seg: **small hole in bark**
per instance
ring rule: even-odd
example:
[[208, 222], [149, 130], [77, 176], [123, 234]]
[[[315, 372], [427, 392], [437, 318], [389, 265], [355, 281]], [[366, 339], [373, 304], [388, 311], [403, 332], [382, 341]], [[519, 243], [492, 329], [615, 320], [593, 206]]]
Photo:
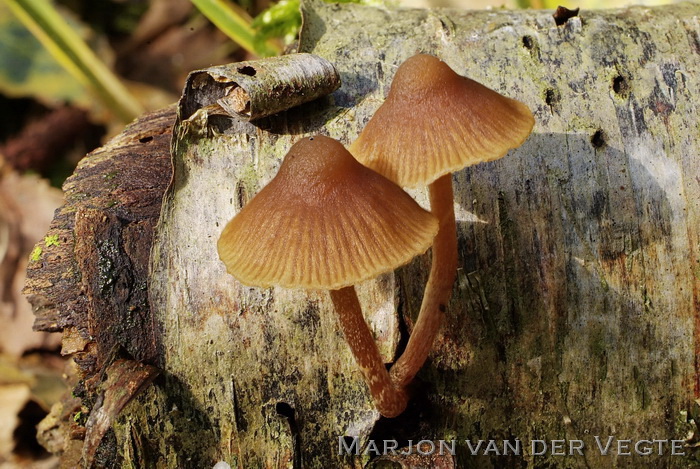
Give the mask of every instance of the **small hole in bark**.
[[238, 72], [245, 75], [250, 76], [255, 76], [256, 74], [256, 70], [254, 67], [250, 66], [245, 66], [238, 68]]
[[279, 415], [287, 418], [290, 422], [294, 422], [295, 416], [295, 412], [293, 408], [289, 404], [285, 402], [278, 402], [275, 406], [275, 410]]
[[619, 95], [623, 97], [627, 96], [629, 92], [629, 84], [626, 78], [621, 75], [617, 75], [613, 80], [612, 87], [614, 92]]
[[439, 309], [441, 312], [445, 312], [446, 310], [446, 306], [444, 304], [440, 304], [439, 307]]
[[139, 139], [139, 142], [142, 143], [147, 143], [152, 141], [153, 140], [153, 136], [147, 136]]
[[295, 409], [289, 404], [280, 400], [275, 406], [275, 409], [278, 415], [287, 419], [293, 442], [292, 451], [294, 458], [292, 467], [295, 469], [302, 469], [301, 453], [300, 449], [302, 443], [295, 417]]
[[606, 143], [603, 131], [599, 129], [595, 132], [591, 138], [591, 143], [595, 149], [599, 149], [605, 146]]
[[552, 107], [558, 104], [561, 98], [559, 91], [551, 88], [546, 90], [545, 95], [545, 101], [548, 106]]
[[523, 47], [524, 47], [529, 50], [533, 49], [535, 45], [534, 40], [531, 36], [523, 36], [522, 41]]

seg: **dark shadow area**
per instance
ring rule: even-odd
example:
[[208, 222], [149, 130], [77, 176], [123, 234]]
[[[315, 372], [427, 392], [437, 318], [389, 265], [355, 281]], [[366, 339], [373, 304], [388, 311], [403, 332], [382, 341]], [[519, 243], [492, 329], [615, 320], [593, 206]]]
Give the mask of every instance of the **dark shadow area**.
[[41, 446], [37, 440], [37, 432], [36, 427], [39, 423], [48, 413], [36, 402], [30, 399], [19, 412], [17, 416], [19, 423], [15, 429], [13, 435], [16, 445], [13, 453], [23, 457], [44, 457], [48, 456], [48, 452]]
[[[188, 384], [171, 374], [167, 374], [158, 378], [155, 383], [165, 394], [165, 401], [158, 406], [166, 412], [168, 423], [172, 428], [167, 432], [168, 436], [166, 443], [177, 456], [177, 467], [188, 468], [213, 467], [216, 462], [216, 451], [220, 438], [218, 427], [211, 419], [210, 414], [201, 402], [194, 397]], [[157, 440], [162, 436], [164, 428], [158, 429], [154, 427], [153, 432], [142, 438], [142, 442], [147, 442], [154, 448], [158, 448], [161, 444]], [[156, 424], [162, 426], [166, 422], [161, 421]], [[155, 449], [152, 454], [160, 454]], [[156, 461], [151, 461], [154, 468]]]
[[[156, 467], [164, 454], [177, 458], [177, 466], [185, 469], [205, 467], [211, 467], [215, 464], [216, 450], [219, 440], [218, 427], [210, 417], [210, 413], [192, 394], [189, 386], [171, 374], [160, 374], [146, 390], [135, 398], [141, 402], [139, 411], [129, 411], [128, 423], [118, 417], [121, 438], [126, 440], [117, 441], [114, 429], [110, 428], [100, 442], [96, 452], [93, 467], [120, 467], [125, 444], [129, 446], [130, 462], [141, 462], [143, 468]], [[142, 413], [143, 409], [147, 409], [148, 415]], [[169, 449], [164, 452], [164, 446]]]

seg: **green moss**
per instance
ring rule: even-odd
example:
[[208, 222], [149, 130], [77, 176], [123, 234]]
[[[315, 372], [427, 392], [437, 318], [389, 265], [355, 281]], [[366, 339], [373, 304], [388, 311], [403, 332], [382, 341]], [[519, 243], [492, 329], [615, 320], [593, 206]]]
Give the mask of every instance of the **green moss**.
[[49, 235], [44, 238], [44, 243], [46, 247], [57, 246], [60, 244], [58, 239], [58, 235]]
[[116, 177], [118, 175], [118, 171], [112, 171], [114, 172], [107, 173], [103, 175], [103, 178], [107, 181], [109, 181]]
[[42, 253], [42, 249], [41, 247], [37, 245], [32, 251], [30, 255], [30, 261], [37, 262], [40, 258]]

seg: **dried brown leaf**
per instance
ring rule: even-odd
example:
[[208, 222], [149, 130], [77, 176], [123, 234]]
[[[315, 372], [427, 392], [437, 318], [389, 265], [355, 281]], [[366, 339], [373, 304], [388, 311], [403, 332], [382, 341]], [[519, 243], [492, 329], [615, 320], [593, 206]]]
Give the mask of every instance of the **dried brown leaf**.
[[21, 176], [10, 171], [0, 181], [0, 318], [5, 326], [0, 329], [0, 351], [19, 357], [28, 350], [38, 348], [56, 348], [60, 342], [60, 336], [34, 332], [32, 328], [34, 318], [30, 305], [20, 292], [24, 284], [26, 267], [34, 244], [41, 240], [49, 225], [54, 211], [62, 201], [61, 192], [36, 176]]

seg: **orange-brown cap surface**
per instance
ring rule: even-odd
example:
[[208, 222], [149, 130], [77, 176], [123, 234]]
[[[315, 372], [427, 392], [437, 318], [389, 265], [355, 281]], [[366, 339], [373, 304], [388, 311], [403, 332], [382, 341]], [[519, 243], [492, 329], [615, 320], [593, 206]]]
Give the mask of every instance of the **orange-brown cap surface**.
[[321, 289], [339, 289], [379, 275], [406, 263], [430, 246], [438, 228], [436, 218], [420, 207], [397, 185], [375, 172], [363, 166], [337, 141], [322, 135], [301, 140], [292, 146], [274, 179], [255, 196], [226, 226], [218, 242], [218, 252], [229, 273], [246, 285], [265, 287], [276, 285], [292, 288]]
[[534, 126], [534, 116], [525, 104], [506, 97], [470, 79], [458, 75], [446, 64], [433, 56], [421, 54], [407, 59], [396, 72], [387, 98], [351, 146], [350, 151], [360, 162], [405, 187], [414, 187], [428, 184], [443, 175], [477, 163], [498, 159], [524, 142]]

